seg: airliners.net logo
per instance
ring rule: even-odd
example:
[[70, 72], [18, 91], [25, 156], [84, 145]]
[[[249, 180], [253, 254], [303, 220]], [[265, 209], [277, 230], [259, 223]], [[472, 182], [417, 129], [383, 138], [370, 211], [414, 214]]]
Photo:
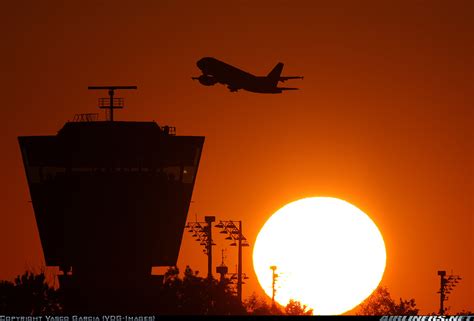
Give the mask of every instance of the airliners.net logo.
[[462, 315], [458, 316], [382, 316], [379, 321], [474, 321], [474, 316], [472, 315]]

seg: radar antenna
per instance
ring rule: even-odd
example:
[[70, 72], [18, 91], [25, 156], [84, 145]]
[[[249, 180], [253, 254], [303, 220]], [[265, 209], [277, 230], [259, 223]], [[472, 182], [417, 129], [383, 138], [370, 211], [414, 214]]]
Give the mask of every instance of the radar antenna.
[[108, 90], [109, 98], [99, 98], [99, 109], [108, 109], [107, 120], [113, 122], [114, 120], [114, 109], [120, 109], [124, 108], [124, 98], [114, 98], [114, 90], [126, 90], [137, 89], [137, 86], [89, 86], [88, 89], [91, 90]]

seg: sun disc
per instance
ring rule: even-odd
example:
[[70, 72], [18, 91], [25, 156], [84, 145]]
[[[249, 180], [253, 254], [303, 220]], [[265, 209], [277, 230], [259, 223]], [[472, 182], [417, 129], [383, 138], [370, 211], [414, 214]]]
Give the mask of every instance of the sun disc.
[[278, 277], [275, 283], [275, 300], [284, 307], [292, 298], [313, 309], [314, 314], [323, 315], [340, 314], [352, 309], [370, 295], [380, 282], [385, 269], [386, 259], [385, 245], [381, 233], [373, 221], [362, 211], [348, 202], [335, 198], [321, 197], [303, 199], [287, 204], [272, 215], [261, 229], [256, 239], [253, 255], [254, 268], [259, 282], [268, 296], [272, 297], [272, 272], [269, 266], [276, 266]]

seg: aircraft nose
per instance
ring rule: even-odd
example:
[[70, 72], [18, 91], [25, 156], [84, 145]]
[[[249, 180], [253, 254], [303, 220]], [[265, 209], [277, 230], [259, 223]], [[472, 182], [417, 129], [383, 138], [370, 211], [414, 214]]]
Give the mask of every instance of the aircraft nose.
[[203, 59], [198, 60], [196, 64], [198, 67], [198, 68], [202, 70], [205, 62], [205, 58], [201, 58]]
[[199, 69], [203, 70], [210, 59], [209, 57], [204, 57], [197, 61], [196, 65], [197, 65]]

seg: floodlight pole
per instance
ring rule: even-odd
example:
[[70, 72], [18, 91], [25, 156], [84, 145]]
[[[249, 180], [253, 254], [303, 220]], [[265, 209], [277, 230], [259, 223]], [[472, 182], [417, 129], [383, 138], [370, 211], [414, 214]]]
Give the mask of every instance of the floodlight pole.
[[239, 221], [239, 228], [238, 249], [238, 272], [237, 291], [237, 295], [240, 302], [242, 302], [242, 221]]
[[212, 281], [213, 276], [212, 275], [212, 224], [215, 220], [215, 216], [205, 216], [205, 221], [207, 224], [207, 245], [208, 265], [208, 279]]
[[[212, 274], [212, 246], [215, 245], [212, 240], [212, 224], [215, 220], [215, 216], [205, 216], [205, 222], [198, 222], [196, 217], [196, 221], [192, 222], [188, 222], [185, 227], [189, 232], [194, 233], [192, 236], [197, 237], [197, 241], [202, 242], [199, 244], [205, 246], [203, 251], [208, 257], [208, 279], [211, 281], [213, 277]], [[203, 224], [208, 223], [205, 225]]]
[[444, 307], [444, 301], [448, 301], [448, 297], [447, 294], [450, 294], [451, 292], [454, 288], [459, 282], [462, 278], [458, 275], [448, 275], [447, 279], [446, 277], [446, 271], [438, 271], [438, 275], [440, 276], [440, 291], [437, 293], [440, 293], [440, 306], [439, 315], [445, 315], [446, 311]]
[[440, 276], [440, 306], [439, 315], [444, 315], [444, 306], [445, 292], [445, 288], [446, 278], [445, 280], [446, 271], [438, 271], [438, 275]]
[[[242, 247], [249, 246], [249, 245], [246, 239], [243, 235], [242, 230], [242, 220], [236, 221], [229, 220], [225, 221], [220, 220], [216, 227], [224, 229], [224, 233], [229, 234], [229, 238], [226, 239], [232, 239], [233, 243], [232, 242], [231, 246], [238, 246], [238, 257], [237, 280], [237, 296], [241, 302], [242, 300], [242, 289], [244, 274], [242, 271]], [[238, 221], [238, 227], [236, 225]]]

